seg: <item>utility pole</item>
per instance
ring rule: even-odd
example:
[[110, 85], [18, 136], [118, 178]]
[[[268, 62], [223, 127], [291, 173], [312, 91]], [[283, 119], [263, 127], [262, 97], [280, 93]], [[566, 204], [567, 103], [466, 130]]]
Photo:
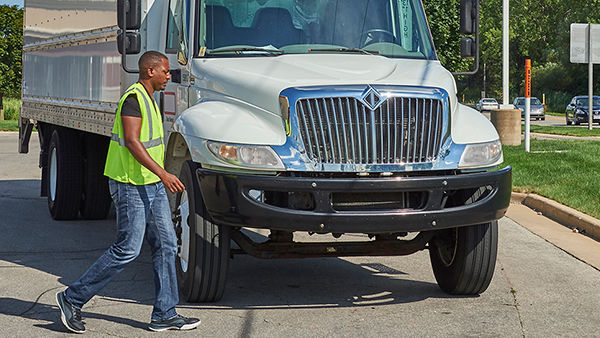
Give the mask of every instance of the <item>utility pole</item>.
[[510, 31], [509, 22], [509, 0], [503, 0], [503, 105], [502, 109], [509, 109], [508, 105], [509, 103], [509, 29]]
[[483, 92], [486, 93], [485, 95], [487, 95], [486, 89], [486, 64], [484, 61], [483, 74]]

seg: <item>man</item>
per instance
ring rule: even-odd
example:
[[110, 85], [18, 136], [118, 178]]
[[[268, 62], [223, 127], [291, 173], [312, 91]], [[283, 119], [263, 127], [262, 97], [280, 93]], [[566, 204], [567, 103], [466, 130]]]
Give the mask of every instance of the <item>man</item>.
[[153, 93], [164, 89], [170, 77], [170, 68], [166, 56], [153, 50], [143, 54], [139, 61], [139, 81], [130, 87], [122, 97], [117, 110], [104, 173], [109, 177], [109, 188], [116, 208], [117, 220], [117, 239], [111, 246], [84, 274], [80, 279], [62, 292], [56, 294], [63, 324], [70, 330], [77, 333], [86, 332], [81, 316], [81, 307], [103, 288], [112, 278], [139, 255], [144, 236], [151, 246], [156, 298], [152, 313], [149, 330], [162, 331], [170, 329], [187, 330], [197, 327], [201, 321], [177, 315], [175, 308], [179, 300], [175, 266], [177, 243], [165, 187], [173, 193], [182, 192], [185, 188], [178, 178], [164, 170], [164, 158], [163, 127], [158, 107], [152, 97]]

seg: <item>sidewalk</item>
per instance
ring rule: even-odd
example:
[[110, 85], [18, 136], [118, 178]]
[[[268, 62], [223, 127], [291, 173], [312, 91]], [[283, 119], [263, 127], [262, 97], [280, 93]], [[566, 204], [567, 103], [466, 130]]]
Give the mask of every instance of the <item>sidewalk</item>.
[[511, 204], [507, 212], [507, 217], [575, 257], [600, 270], [600, 228], [600, 220], [563, 205], [557, 202], [538, 195], [532, 194], [512, 193]]

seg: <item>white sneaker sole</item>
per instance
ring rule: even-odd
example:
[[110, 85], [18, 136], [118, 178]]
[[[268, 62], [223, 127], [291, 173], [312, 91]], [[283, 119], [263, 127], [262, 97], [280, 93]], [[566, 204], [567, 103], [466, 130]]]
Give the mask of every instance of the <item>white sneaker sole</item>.
[[184, 325], [180, 328], [176, 326], [165, 327], [161, 328], [154, 328], [149, 326], [149, 330], [156, 332], [160, 332], [170, 330], [190, 330], [194, 329], [200, 325], [201, 321], [198, 321], [198, 322], [190, 324], [186, 324]]
[[72, 332], [80, 334], [85, 333], [85, 330], [81, 331], [80, 330], [72, 329], [67, 323], [65, 315], [60, 303], [59, 298], [59, 296], [62, 291], [61, 291], [56, 294], [56, 300], [59, 310], [61, 314], [61, 320], [63, 324], [66, 328]]

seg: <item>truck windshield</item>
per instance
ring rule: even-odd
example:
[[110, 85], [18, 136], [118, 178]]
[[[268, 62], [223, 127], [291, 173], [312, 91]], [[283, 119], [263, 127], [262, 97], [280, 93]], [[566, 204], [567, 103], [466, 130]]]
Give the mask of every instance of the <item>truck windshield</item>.
[[275, 56], [283, 54], [328, 53], [344, 53], [377, 54], [389, 57], [425, 59], [435, 59], [435, 54], [424, 12], [420, 0], [204, 0], [199, 7], [199, 38], [197, 55], [209, 57], [256, 55]]

